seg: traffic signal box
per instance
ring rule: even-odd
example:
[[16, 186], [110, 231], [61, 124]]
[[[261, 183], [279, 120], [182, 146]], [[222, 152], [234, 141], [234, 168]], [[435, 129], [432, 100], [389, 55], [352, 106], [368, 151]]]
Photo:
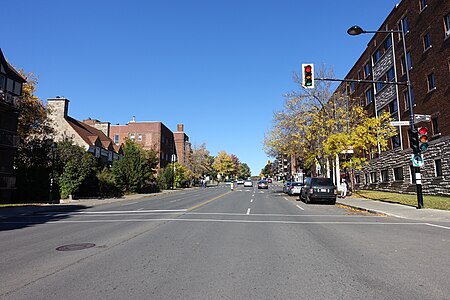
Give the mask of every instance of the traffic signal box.
[[413, 152], [414, 155], [420, 154], [420, 150], [419, 141], [418, 131], [415, 129], [410, 129], [412, 128], [408, 129], [409, 140], [410, 142], [410, 147], [412, 148]]
[[312, 64], [302, 64], [302, 86], [305, 88], [314, 88], [314, 65]]
[[419, 148], [421, 152], [423, 152], [427, 151], [429, 145], [428, 142], [428, 131], [426, 127], [422, 127], [418, 129]]

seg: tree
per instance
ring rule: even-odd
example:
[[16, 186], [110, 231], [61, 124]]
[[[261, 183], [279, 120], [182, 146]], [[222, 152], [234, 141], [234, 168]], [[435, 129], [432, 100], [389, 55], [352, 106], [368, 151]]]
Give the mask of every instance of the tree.
[[112, 171], [115, 177], [116, 183], [121, 190], [131, 192], [137, 192], [144, 188], [146, 184], [155, 179], [154, 176], [157, 160], [156, 151], [146, 151], [141, 146], [130, 140], [127, 140], [123, 146], [123, 150], [124, 154], [122, 159], [114, 162], [113, 164]]
[[214, 160], [212, 166], [215, 171], [223, 177], [226, 177], [231, 175], [234, 171], [234, 164], [232, 159], [230, 155], [229, 155], [224, 151], [220, 151]]
[[16, 170], [16, 185], [17, 189], [16, 196], [16, 200], [20, 200], [35, 201], [45, 199], [49, 199], [49, 175], [51, 168], [51, 146], [53, 142], [51, 138], [53, 131], [49, 124], [48, 113], [42, 102], [34, 95], [36, 90], [37, 78], [31, 73], [26, 73], [20, 69], [20, 73], [27, 78], [27, 82], [23, 84], [22, 91], [22, 96], [19, 101], [20, 109], [17, 132], [19, 137], [19, 143], [14, 162]]
[[240, 178], [244, 178], [242, 179], [249, 178], [251, 175], [250, 167], [245, 163], [241, 163], [239, 167], [238, 176]]
[[196, 180], [203, 178], [204, 175], [210, 173], [212, 169], [212, 164], [210, 158], [210, 152], [206, 149], [206, 145], [204, 143], [199, 146], [193, 146], [192, 152], [188, 159], [187, 168], [191, 171], [192, 177]]

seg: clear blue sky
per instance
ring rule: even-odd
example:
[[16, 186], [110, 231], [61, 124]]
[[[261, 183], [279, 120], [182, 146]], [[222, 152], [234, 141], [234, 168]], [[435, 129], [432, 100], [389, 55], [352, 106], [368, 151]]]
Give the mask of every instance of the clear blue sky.
[[371, 0], [311, 1], [297, 0], [120, 0], [82, 0], [72, 1], [50, 0], [23, 0], [19, 1], [2, 1], [1, 16], [3, 27], [0, 46], [9, 62], [16, 67], [36, 74], [39, 78], [37, 96], [43, 100], [59, 95], [70, 99], [69, 115], [80, 120], [90, 117], [116, 124], [126, 124], [134, 115], [138, 121], [161, 121], [175, 132], [177, 123], [183, 123], [192, 143], [198, 145], [204, 142], [213, 156], [221, 150], [236, 155], [251, 168], [253, 174], [258, 174], [269, 159], [262, 150], [264, 135], [271, 127], [273, 111], [281, 109], [284, 100], [282, 95], [296, 88], [292, 81], [292, 72], [300, 72], [301, 63], [324, 64], [334, 69], [337, 77], [344, 77], [365, 48], [371, 35], [352, 37], [345, 32], [349, 27], [356, 24], [368, 30], [377, 30], [399, 0], [375, 1]]

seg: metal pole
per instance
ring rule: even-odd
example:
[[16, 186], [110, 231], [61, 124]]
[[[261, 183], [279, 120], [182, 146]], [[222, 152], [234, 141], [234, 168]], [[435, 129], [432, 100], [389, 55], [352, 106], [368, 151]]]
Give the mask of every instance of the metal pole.
[[[411, 86], [409, 72], [409, 67], [407, 59], [407, 52], [406, 45], [405, 36], [403, 28], [403, 23], [402, 25], [402, 29], [400, 30], [402, 38], [403, 52], [405, 62], [406, 76], [406, 81], [408, 97], [410, 116], [410, 126], [411, 130], [415, 131], [415, 127], [414, 110], [413, 106]], [[418, 167], [414, 167], [415, 179], [416, 183], [417, 201], [417, 209], [420, 209], [424, 207], [423, 200], [422, 186], [420, 168]], [[420, 150], [419, 153], [414, 153], [414, 155], [420, 155]]]

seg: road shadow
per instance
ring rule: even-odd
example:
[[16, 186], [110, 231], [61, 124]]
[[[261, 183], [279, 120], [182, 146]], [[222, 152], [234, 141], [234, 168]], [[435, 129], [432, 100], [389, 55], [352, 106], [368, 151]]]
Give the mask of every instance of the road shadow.
[[43, 206], [39, 205], [28, 205], [24, 206], [0, 208], [0, 231], [6, 231], [20, 229], [34, 226], [45, 223], [52, 222], [68, 218], [70, 217], [70, 213], [77, 212], [90, 208], [90, 206], [80, 205], [47, 205]]

